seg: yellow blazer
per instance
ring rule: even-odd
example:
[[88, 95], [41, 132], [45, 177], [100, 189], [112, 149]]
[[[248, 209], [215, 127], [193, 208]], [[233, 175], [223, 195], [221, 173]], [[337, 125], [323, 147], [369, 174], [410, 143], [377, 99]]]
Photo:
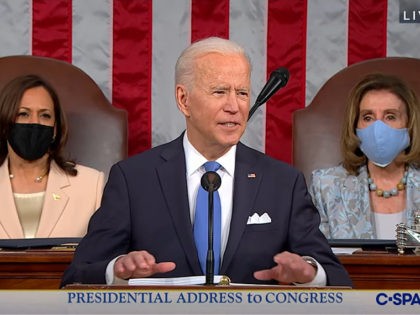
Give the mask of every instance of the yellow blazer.
[[[104, 183], [104, 173], [88, 167], [77, 165], [78, 172], [77, 176], [69, 176], [62, 171], [55, 162], [51, 162], [44, 202], [37, 233], [35, 237], [39, 238], [54, 237], [83, 237], [86, 233], [89, 220], [91, 216], [100, 205]], [[7, 159], [0, 167], [0, 239], [19, 238], [24, 238], [23, 232], [15, 205], [9, 174]]]

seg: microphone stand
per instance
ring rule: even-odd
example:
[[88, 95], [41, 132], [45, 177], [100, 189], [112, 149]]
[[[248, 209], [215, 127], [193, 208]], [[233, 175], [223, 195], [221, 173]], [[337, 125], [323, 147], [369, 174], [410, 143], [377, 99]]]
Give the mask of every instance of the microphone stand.
[[213, 244], [214, 226], [213, 222], [214, 214], [214, 210], [213, 199], [214, 190], [209, 188], [208, 193], [208, 247], [206, 259], [206, 274], [205, 285], [214, 285], [214, 248]]
[[213, 171], [208, 171], [202, 176], [201, 181], [201, 185], [208, 193], [208, 229], [207, 233], [208, 237], [208, 242], [206, 260], [206, 276], [205, 285], [214, 285], [214, 264], [215, 266], [214, 257], [214, 248], [213, 244], [214, 230], [214, 193], [221, 185], [221, 179], [217, 172]]

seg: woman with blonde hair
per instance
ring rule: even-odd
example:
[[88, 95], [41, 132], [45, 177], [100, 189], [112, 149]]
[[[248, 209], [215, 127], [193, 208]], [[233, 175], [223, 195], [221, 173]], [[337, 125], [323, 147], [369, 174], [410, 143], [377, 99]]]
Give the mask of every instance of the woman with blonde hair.
[[396, 239], [396, 224], [401, 223], [412, 225], [416, 210], [420, 210], [420, 106], [417, 96], [401, 79], [395, 76], [378, 73], [368, 75], [355, 86], [350, 94], [346, 110], [341, 139], [342, 163], [332, 168], [316, 170], [312, 173], [312, 182], [310, 190], [313, 200], [321, 215], [321, 229], [328, 239]]

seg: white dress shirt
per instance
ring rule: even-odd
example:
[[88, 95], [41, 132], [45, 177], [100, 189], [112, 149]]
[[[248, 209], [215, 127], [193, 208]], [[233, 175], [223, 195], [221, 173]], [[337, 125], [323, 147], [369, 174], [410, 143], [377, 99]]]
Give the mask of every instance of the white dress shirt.
[[[220, 197], [221, 205], [221, 260], [223, 260], [223, 254], [225, 250], [229, 233], [230, 224], [232, 213], [233, 185], [234, 174], [235, 166], [236, 146], [233, 146], [227, 153], [220, 158], [216, 160], [222, 167], [217, 171], [221, 178], [221, 185], [218, 191]], [[201, 178], [205, 171], [203, 164], [207, 162], [207, 159], [198, 152], [189, 142], [185, 132], [183, 142], [186, 160], [186, 173], [190, 211], [192, 225], [194, 223], [196, 203], [197, 194], [200, 186]]]

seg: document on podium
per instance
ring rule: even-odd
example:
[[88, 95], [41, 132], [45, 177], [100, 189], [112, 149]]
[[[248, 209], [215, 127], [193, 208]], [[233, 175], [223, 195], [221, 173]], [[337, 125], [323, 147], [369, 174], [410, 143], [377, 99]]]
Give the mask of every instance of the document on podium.
[[363, 249], [360, 247], [331, 247], [332, 250], [335, 255], [339, 254], [340, 255], [351, 255], [358, 251], [360, 251]]
[[[128, 285], [138, 286], [145, 285], [164, 285], [162, 286], [171, 285], [200, 285], [205, 284], [206, 280], [205, 275], [201, 276], [193, 276], [183, 277], [161, 278], [134, 278], [128, 280]], [[226, 277], [221, 275], [214, 275], [214, 283], [218, 284]]]

